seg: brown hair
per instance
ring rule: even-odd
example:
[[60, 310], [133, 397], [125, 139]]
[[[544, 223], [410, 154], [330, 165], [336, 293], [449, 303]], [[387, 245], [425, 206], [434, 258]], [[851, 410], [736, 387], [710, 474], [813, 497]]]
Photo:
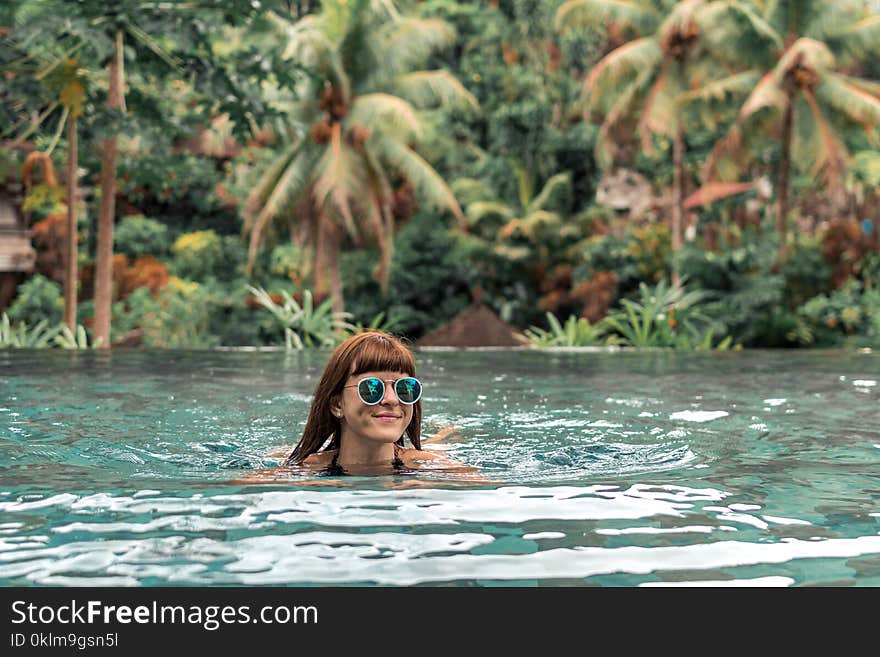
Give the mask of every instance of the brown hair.
[[[399, 371], [415, 377], [415, 356], [397, 337], [381, 331], [369, 331], [353, 335], [337, 347], [331, 355], [316, 389], [305, 428], [299, 442], [283, 464], [292, 465], [302, 463], [309, 455], [318, 452], [329, 436], [333, 438], [326, 450], [339, 449], [341, 421], [331, 413], [331, 404], [342, 392], [346, 381], [350, 376], [372, 371]], [[409, 438], [415, 448], [420, 450], [421, 404], [420, 400], [413, 405], [412, 419], [397, 444], [403, 446], [404, 436]]]

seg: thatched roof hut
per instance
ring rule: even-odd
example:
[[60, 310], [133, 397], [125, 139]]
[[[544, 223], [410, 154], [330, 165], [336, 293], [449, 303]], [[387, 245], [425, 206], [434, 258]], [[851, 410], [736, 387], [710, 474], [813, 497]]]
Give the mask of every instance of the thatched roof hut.
[[415, 343], [416, 347], [438, 346], [455, 347], [521, 347], [525, 344], [515, 336], [522, 335], [518, 329], [504, 321], [493, 311], [483, 303], [476, 301], [462, 311], [452, 319], [424, 336]]

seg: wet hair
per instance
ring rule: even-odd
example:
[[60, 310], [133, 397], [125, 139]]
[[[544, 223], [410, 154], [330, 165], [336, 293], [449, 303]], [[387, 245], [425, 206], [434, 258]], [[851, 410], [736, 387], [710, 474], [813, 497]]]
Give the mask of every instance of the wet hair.
[[[380, 331], [369, 331], [353, 335], [337, 347], [331, 355], [316, 389], [305, 428], [299, 442], [283, 464], [294, 465], [302, 463], [308, 456], [319, 451], [322, 445], [330, 438], [330, 443], [324, 451], [340, 448], [341, 420], [333, 414], [331, 408], [333, 402], [342, 394], [345, 383], [350, 376], [372, 371], [387, 371], [402, 372], [410, 376], [415, 376], [415, 356], [396, 336]], [[420, 400], [414, 404], [411, 421], [396, 444], [404, 446], [404, 437], [408, 437], [414, 447], [420, 450], [421, 404]]]

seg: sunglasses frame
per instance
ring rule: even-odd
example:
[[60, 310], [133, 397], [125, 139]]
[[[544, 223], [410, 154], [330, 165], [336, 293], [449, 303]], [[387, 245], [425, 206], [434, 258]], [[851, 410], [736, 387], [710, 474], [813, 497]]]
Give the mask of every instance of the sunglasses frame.
[[[377, 405], [381, 403], [385, 396], [386, 389], [386, 381], [379, 378], [370, 376], [361, 378], [357, 383], [342, 387], [347, 388], [355, 387], [359, 398], [362, 403], [369, 406]], [[423, 385], [416, 377], [409, 376], [394, 380], [386, 380], [392, 383], [392, 389], [398, 401], [402, 404], [412, 406], [416, 404], [421, 398], [423, 391]], [[419, 385], [419, 395], [413, 402], [407, 402], [401, 400], [396, 389], [396, 383], [406, 379], [414, 379]], [[362, 396], [360, 392], [360, 384], [369, 379], [374, 379], [380, 381], [383, 387], [381, 397], [375, 402], [367, 402]]]

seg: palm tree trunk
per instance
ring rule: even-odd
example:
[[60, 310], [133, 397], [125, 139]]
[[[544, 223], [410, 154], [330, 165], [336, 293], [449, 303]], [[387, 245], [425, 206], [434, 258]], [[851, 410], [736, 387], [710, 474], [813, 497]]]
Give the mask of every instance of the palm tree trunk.
[[318, 209], [315, 219], [314, 246], [313, 269], [313, 295], [316, 301], [320, 301], [328, 295], [327, 269], [326, 258], [327, 254], [326, 233], [326, 225], [329, 220], [322, 211]]
[[[100, 340], [100, 348], [110, 349], [110, 317], [112, 297], [112, 266], [114, 215], [115, 211], [117, 139], [114, 135], [103, 140], [101, 180], [102, 198], [99, 212], [95, 278], [95, 341]], [[123, 83], [123, 38], [122, 31], [117, 31], [115, 48], [109, 67], [108, 108], [124, 110]]]
[[322, 210], [318, 210], [314, 263], [314, 297], [317, 302], [322, 302], [329, 295], [333, 297], [332, 307], [335, 312], [342, 312], [344, 308], [341, 275], [339, 264], [341, 237], [340, 232], [329, 217]]
[[684, 131], [680, 126], [676, 131], [673, 144], [673, 192], [672, 223], [671, 233], [673, 262], [672, 281], [674, 286], [679, 283], [679, 274], [675, 257], [682, 245], [682, 227], [684, 211], [683, 205], [684, 201], [684, 152], [685, 146]]
[[336, 226], [332, 225], [328, 227], [327, 244], [327, 266], [330, 277], [330, 292], [333, 298], [332, 307], [334, 311], [340, 313], [344, 311], [344, 305], [342, 281], [340, 266], [340, 256], [341, 236], [340, 232]]
[[790, 170], [790, 162], [793, 116], [793, 98], [788, 94], [783, 121], [781, 143], [782, 149], [778, 183], [778, 198], [777, 229], [780, 239], [780, 246], [777, 261], [782, 262], [786, 256], [786, 222], [788, 210], [788, 190]]
[[67, 120], [68, 142], [67, 177], [68, 235], [66, 258], [66, 270], [64, 290], [64, 322], [72, 332], [76, 332], [77, 317], [78, 238], [76, 213], [77, 199], [77, 185], [78, 151], [76, 118], [74, 112], [70, 112]]

